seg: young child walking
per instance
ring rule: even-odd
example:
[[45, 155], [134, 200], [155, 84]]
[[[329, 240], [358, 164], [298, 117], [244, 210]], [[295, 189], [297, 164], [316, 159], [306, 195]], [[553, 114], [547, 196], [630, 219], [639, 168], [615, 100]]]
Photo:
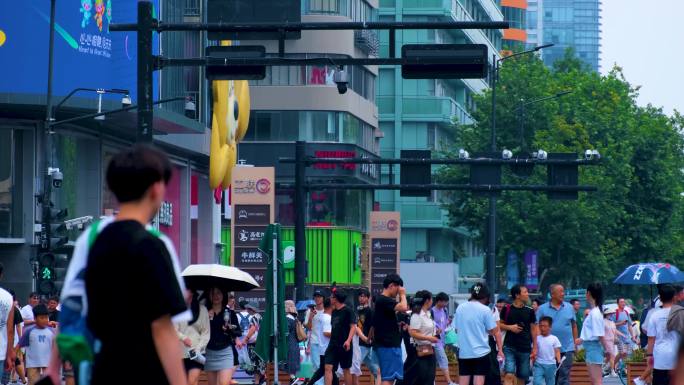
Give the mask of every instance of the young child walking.
[[35, 325], [28, 327], [24, 332], [19, 343], [20, 347], [25, 348], [25, 365], [29, 381], [29, 385], [33, 385], [41, 379], [49, 363], [52, 345], [55, 332], [53, 328], [49, 326], [49, 313], [46, 305], [38, 304], [33, 309], [33, 313], [35, 321]]
[[545, 316], [540, 319], [539, 323], [540, 335], [537, 336], [537, 344], [538, 350], [536, 359], [534, 365], [534, 385], [555, 385], [556, 372], [557, 368], [561, 361], [561, 356], [560, 349], [562, 345], [557, 337], [551, 334], [551, 329], [553, 321], [551, 317]]
[[608, 364], [607, 370], [604, 369], [604, 377], [617, 377], [616, 366], [616, 338], [625, 336], [617, 328], [615, 322], [610, 319], [611, 312], [606, 312], [604, 315], [604, 325], [605, 329], [604, 340], [604, 350], [609, 353]]

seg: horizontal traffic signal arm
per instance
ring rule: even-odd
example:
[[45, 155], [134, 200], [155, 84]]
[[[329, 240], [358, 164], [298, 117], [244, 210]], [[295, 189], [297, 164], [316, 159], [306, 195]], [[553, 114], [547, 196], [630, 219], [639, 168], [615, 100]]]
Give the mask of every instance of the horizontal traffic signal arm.
[[[574, 159], [570, 160], [564, 159], [539, 159], [529, 158], [521, 159], [473, 158], [466, 159], [452, 158], [441, 158], [436, 159], [430, 158], [423, 159], [413, 158], [333, 158], [321, 158], [307, 157], [302, 161], [308, 166], [319, 163], [336, 164], [413, 164], [448, 165], [493, 164], [504, 165], [527, 164], [542, 165], [559, 164], [570, 165], [574, 164], [579, 165], [597, 165], [601, 161], [594, 159]], [[292, 164], [296, 163], [296, 158], [280, 158], [279, 163]]]
[[[362, 30], [366, 29], [379, 30], [423, 30], [446, 29], [509, 29], [509, 23], [505, 21], [499, 22], [483, 22], [475, 21], [453, 22], [336, 22], [311, 22], [289, 23], [167, 23], [155, 20], [152, 24], [152, 29], [157, 32], [174, 31], [197, 31], [220, 32], [288, 32], [306, 30]], [[109, 26], [110, 31], [139, 31], [138, 23], [116, 23]]]

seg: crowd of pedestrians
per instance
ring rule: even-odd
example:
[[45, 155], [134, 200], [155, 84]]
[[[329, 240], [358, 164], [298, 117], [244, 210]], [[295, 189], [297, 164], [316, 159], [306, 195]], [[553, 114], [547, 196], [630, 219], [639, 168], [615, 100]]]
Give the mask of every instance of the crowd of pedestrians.
[[[459, 305], [450, 318], [448, 294], [420, 290], [409, 300], [402, 278], [396, 274], [386, 275], [381, 292], [373, 297], [366, 288], [354, 292], [355, 298], [346, 290], [334, 287], [328, 292], [314, 291], [314, 305], [301, 318], [293, 301], [284, 301], [288, 338], [282, 365], [294, 384], [301, 369], [300, 344], [305, 343], [314, 371], [307, 384], [337, 384], [358, 385], [364, 365], [378, 385], [431, 385], [440, 371], [450, 385], [448, 350], [455, 352], [459, 368], [458, 385], [526, 385], [570, 385], [570, 371], [581, 349], [593, 384], [601, 385], [607, 367], [609, 376], [622, 368], [617, 364], [630, 356], [639, 341], [645, 349], [649, 367], [634, 384], [668, 385], [684, 383], [684, 348], [680, 342], [684, 324], [684, 288], [667, 284], [658, 286], [658, 298], [646, 310], [638, 327], [623, 297], [618, 299], [615, 309], [604, 308], [605, 297], [602, 285], [593, 282], [586, 288], [586, 311], [578, 298], [566, 303], [564, 286], [557, 284], [549, 286], [550, 301], [531, 300], [527, 287], [517, 284], [510, 289], [510, 298], [490, 303], [493, 293], [481, 282], [470, 287], [470, 300]], [[256, 303], [237, 302], [233, 294], [218, 286], [190, 293], [185, 287], [171, 241], [163, 235], [150, 230], [146, 225], [160, 207], [171, 172], [170, 161], [160, 152], [140, 145], [114, 156], [107, 169], [107, 184], [121, 205], [117, 216], [96, 223], [78, 239], [61, 298], [43, 298], [31, 292], [26, 305], [21, 308], [12, 293], [0, 288], [0, 366], [4, 370], [0, 383], [16, 382], [34, 384], [47, 375], [55, 384], [72, 383], [79, 375], [64, 358], [57, 335], [64, 324], [83, 316], [97, 346], [90, 376], [93, 385], [119, 383], [196, 385], [204, 371], [210, 385], [231, 385], [237, 367], [242, 368], [260, 385], [267, 381], [266, 363], [254, 352], [262, 321]], [[123, 299], [140, 298], [141, 293], [150, 300], [126, 300], [126, 323], [111, 307]], [[71, 309], [77, 293], [86, 301], [78, 312]], [[121, 359], [133, 359], [140, 371], [127, 370]], [[445, 341], [450, 334], [457, 334], [457, 343]], [[121, 285], [121, 276], [131, 284]]]

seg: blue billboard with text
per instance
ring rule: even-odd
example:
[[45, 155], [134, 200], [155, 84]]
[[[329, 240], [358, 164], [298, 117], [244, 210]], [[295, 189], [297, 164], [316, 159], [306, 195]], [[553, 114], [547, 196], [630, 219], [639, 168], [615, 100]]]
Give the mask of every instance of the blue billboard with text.
[[[137, 21], [137, 0], [56, 0], [55, 25], [53, 93], [57, 95], [65, 95], [75, 88], [105, 88], [130, 90], [132, 98], [136, 100], [137, 47], [135, 32], [111, 32], [109, 26], [113, 23], [128, 23]], [[50, 0], [29, 0], [11, 1], [0, 1], [0, 94], [45, 94], [47, 89], [50, 7]], [[154, 1], [155, 17], [158, 5]], [[78, 95], [91, 98], [95, 95]], [[158, 46], [156, 34], [154, 46]]]

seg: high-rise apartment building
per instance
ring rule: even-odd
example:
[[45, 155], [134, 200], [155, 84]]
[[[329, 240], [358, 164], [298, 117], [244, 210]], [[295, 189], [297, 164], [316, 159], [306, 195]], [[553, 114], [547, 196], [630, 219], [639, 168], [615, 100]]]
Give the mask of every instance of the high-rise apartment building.
[[501, 8], [505, 21], [509, 22], [509, 28], [504, 30], [502, 47], [505, 54], [512, 52], [517, 52], [524, 49], [528, 40], [526, 28], [527, 25], [526, 20], [527, 18], [528, 0], [500, 0]]
[[567, 48], [571, 47], [575, 50], [575, 55], [595, 71], [599, 70], [601, 16], [600, 15], [600, 0], [529, 0], [528, 4], [527, 21], [528, 45], [535, 45], [553, 42], [554, 46], [543, 50], [542, 57], [546, 65], [551, 65], [558, 59], [563, 57]]
[[[432, 150], [435, 157], [447, 145], [451, 148], [455, 147], [454, 125], [473, 123], [469, 112], [474, 108], [472, 96], [488, 88], [487, 79], [469, 79], [459, 80], [431, 79], [411, 80], [402, 78], [400, 68], [392, 66], [381, 66], [379, 70], [378, 103], [380, 130], [384, 136], [380, 141], [380, 155], [385, 158], [399, 158], [402, 150]], [[481, 258], [482, 250], [465, 228], [452, 228], [449, 224], [447, 213], [441, 205], [441, 192], [434, 191], [430, 197], [401, 197], [399, 191], [376, 191], [375, 198], [381, 210], [401, 212], [402, 232], [401, 257], [402, 263], [410, 261], [431, 261], [437, 263], [455, 263]], [[495, 0], [380, 0], [380, 21], [500, 21], [505, 18]], [[403, 44], [468, 43], [486, 44], [489, 48], [489, 58], [493, 54], [499, 55], [503, 34], [502, 30], [430, 30], [414, 31], [397, 31], [396, 40], [397, 56]], [[389, 48], [387, 34], [381, 35], [380, 56], [387, 57]], [[384, 166], [381, 175], [382, 182], [387, 183], [390, 179], [388, 166]], [[402, 268], [402, 274], [410, 274], [409, 269]], [[398, 182], [396, 174], [393, 181]], [[463, 273], [463, 264], [459, 264]]]

